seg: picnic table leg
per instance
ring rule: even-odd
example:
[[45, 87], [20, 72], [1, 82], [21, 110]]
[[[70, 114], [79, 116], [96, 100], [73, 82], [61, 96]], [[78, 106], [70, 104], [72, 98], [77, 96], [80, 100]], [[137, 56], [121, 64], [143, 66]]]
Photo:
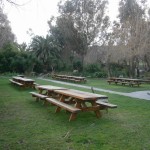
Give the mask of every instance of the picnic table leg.
[[69, 118], [69, 122], [72, 120], [76, 119], [77, 113], [71, 113], [71, 114]]
[[[98, 119], [99, 118], [101, 117], [101, 113], [100, 110], [96, 110], [94, 111]], [[91, 106], [97, 106], [96, 102], [94, 101], [90, 103], [93, 105]]]
[[60, 112], [61, 111], [61, 107], [57, 107], [55, 111], [55, 113]]
[[[44, 89], [39, 89], [39, 94], [42, 94], [43, 90]], [[44, 100], [43, 105], [48, 105], [48, 104], [46, 100]], [[47, 92], [44, 94], [42, 95], [47, 95]], [[38, 99], [38, 101], [39, 101], [39, 100]]]
[[77, 100], [75, 104], [75, 107], [81, 109], [82, 109], [82, 107], [81, 102]]
[[[60, 100], [60, 102], [64, 102], [65, 98], [65, 96], [61, 95], [60, 96], [59, 102]], [[61, 111], [61, 107], [58, 106], [55, 111], [55, 113], [60, 112]]]
[[[35, 100], [37, 102], [39, 102], [39, 98], [37, 96]], [[32, 97], [36, 97], [34, 96], [32, 95]]]

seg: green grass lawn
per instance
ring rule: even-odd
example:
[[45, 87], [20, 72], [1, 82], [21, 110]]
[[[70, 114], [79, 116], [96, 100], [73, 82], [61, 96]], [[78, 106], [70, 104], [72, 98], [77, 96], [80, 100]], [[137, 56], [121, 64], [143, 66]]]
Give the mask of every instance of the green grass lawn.
[[[107, 79], [93, 79], [89, 78], [88, 77], [87, 82], [86, 84], [82, 83], [81, 85], [94, 87], [103, 89], [110, 90], [114, 91], [127, 93], [131, 92], [140, 91], [149, 90], [150, 88], [150, 84], [146, 84], [142, 83], [139, 87], [137, 86], [135, 86], [131, 87], [127, 85], [123, 86], [118, 84], [119, 85], [116, 85], [113, 83], [109, 85], [107, 82]], [[46, 81], [40, 80], [35, 81], [41, 84], [50, 84]], [[55, 82], [55, 85], [60, 86], [62, 85], [60, 84], [56, 84]], [[71, 89], [71, 86], [67, 86], [65, 87], [70, 87]], [[52, 78], [47, 78], [50, 79]], [[65, 86], [64, 84], [63, 86]]]
[[[109, 109], [108, 114], [106, 111], [102, 111], [102, 118], [97, 119], [94, 113], [92, 112], [79, 113], [76, 120], [68, 123], [69, 115], [70, 114], [66, 114], [64, 110], [57, 114], [54, 113], [55, 107], [51, 106], [43, 106], [40, 102], [38, 103], [33, 99], [29, 93], [33, 89], [21, 89], [17, 87], [10, 84], [8, 78], [2, 78], [1, 76], [0, 81], [0, 149], [5, 150], [20, 150], [25, 149], [30, 150], [150, 150], [150, 101], [145, 101], [117, 95], [106, 93], [99, 92], [100, 94], [104, 94], [108, 96], [110, 102], [118, 105], [118, 109]], [[97, 80], [88, 80], [87, 85], [98, 87], [106, 89], [109, 87], [109, 89], [117, 91], [130, 92], [138, 90], [148, 90], [149, 85], [143, 85], [139, 88], [124, 87], [113, 85], [108, 85], [105, 81]], [[49, 84], [63, 86], [63, 85], [56, 84], [40, 80], [36, 80], [37, 83], [44, 84]], [[65, 87], [72, 88], [76, 88], [74, 87], [64, 85]]]

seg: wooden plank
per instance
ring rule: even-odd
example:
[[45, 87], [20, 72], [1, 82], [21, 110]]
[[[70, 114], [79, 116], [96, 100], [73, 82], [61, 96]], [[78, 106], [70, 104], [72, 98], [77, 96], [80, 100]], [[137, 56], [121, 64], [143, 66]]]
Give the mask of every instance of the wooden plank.
[[56, 90], [53, 92], [64, 95], [65, 96], [76, 98], [76, 99], [88, 101], [88, 100], [91, 101], [101, 98], [107, 98], [107, 96], [103, 95], [97, 94], [86, 92], [84, 92], [76, 90], [69, 89], [67, 90]]
[[58, 106], [59, 107], [64, 108], [64, 109], [73, 113], [76, 112], [81, 111], [81, 109], [77, 108], [74, 107], [63, 102], [61, 102], [55, 99], [51, 98], [46, 98], [47, 101]]
[[18, 82], [14, 83], [20, 86], [22, 86], [24, 85]]
[[48, 96], [34, 92], [29, 92], [31, 93], [33, 97], [37, 97], [43, 99], [47, 98]]
[[129, 84], [131, 85], [130, 86], [134, 87], [132, 86], [135, 85], [139, 86], [141, 83], [137, 82], [139, 83], [133, 82]]
[[15, 81], [11, 79], [9, 79], [10, 82], [17, 85], [22, 86], [23, 86], [23, 84]]
[[107, 81], [110, 85], [113, 81], [115, 84], [115, 81], [113, 80], [107, 80]]
[[110, 108], [117, 108], [117, 105], [113, 104], [100, 101], [96, 101], [97, 104]]
[[70, 112], [71, 112], [69, 119], [69, 121], [74, 120], [75, 119], [78, 112], [82, 110], [78, 108], [76, 108], [74, 107], [65, 103], [64, 103], [52, 98], [46, 98], [47, 102], [49, 102], [57, 106], [56, 111], [54, 112], [59, 112], [61, 109], [62, 108]]

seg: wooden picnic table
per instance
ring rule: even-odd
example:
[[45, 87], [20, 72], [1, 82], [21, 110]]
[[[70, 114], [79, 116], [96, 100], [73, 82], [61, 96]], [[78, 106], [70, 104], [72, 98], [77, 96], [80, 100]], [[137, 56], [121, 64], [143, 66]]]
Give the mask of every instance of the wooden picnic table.
[[68, 76], [68, 78], [74, 79], [79, 81], [80, 82], [86, 83], [84, 82], [86, 82], [86, 78], [85, 77], [75, 76]]
[[86, 83], [86, 78], [84, 77], [76, 76], [62, 75], [56, 75], [56, 74], [52, 77], [55, 79], [57, 79], [65, 81], [69, 81], [81, 83]]
[[[97, 105], [96, 101], [99, 99], [108, 98], [107, 96], [98, 94], [95, 94], [87, 92], [83, 92], [76, 90], [69, 89], [67, 90], [55, 90], [54, 92], [58, 94], [59, 94], [59, 101], [62, 102], [70, 104], [71, 103], [72, 105], [74, 101], [74, 107], [77, 108], [81, 109], [81, 111], [94, 111], [97, 117], [99, 118], [101, 115], [100, 111], [100, 107], [101, 106]], [[69, 98], [69, 101], [65, 100]], [[86, 104], [89, 103], [89, 105]]]
[[52, 106], [56, 106], [55, 114], [56, 113], [60, 112], [61, 109], [65, 109], [66, 111], [71, 113], [69, 118], [69, 122], [70, 121], [75, 119], [78, 112], [83, 111], [81, 112], [90, 111], [96, 112], [95, 113], [98, 118], [102, 116], [101, 115], [100, 110], [111, 108], [115, 108], [118, 106], [116, 105], [104, 102], [101, 100], [108, 99], [108, 97], [107, 96], [93, 93], [85, 92], [77, 90], [69, 89], [62, 87], [53, 86], [49, 85], [39, 85], [41, 86], [37, 86], [38, 93], [36, 92], [30, 92], [34, 98], [35, 97], [36, 97], [36, 101], [42, 100], [44, 103], [45, 104], [52, 104]]
[[120, 83], [122, 85], [127, 85], [131, 86], [135, 85], [139, 86], [140, 85], [142, 80], [138, 79], [128, 78], [121, 78], [111, 77], [113, 78], [108, 78], [110, 79], [106, 81], [110, 84], [112, 83], [112, 82], [116, 84]]
[[24, 87], [29, 87], [34, 88], [34, 82], [36, 82], [32, 79], [24, 78], [16, 76], [15, 76], [11, 78], [13, 79], [13, 80], [19, 83], [23, 84]]

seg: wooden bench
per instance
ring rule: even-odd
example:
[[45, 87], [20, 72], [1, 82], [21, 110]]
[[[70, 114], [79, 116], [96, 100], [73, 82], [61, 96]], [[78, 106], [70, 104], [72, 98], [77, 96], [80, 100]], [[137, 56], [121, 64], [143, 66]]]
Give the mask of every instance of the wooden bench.
[[10, 82], [16, 85], [23, 87], [23, 84], [15, 81], [11, 79], [9, 79]]
[[145, 79], [141, 81], [144, 83], [150, 84], [148, 83], [150, 83], [150, 79]]
[[109, 84], [114, 83], [117, 85], [119, 83], [123, 84], [122, 83], [121, 81], [109, 80], [107, 80], [107, 81]]
[[128, 82], [123, 81], [122, 84], [123, 86], [128, 85], [130, 85], [130, 83]]
[[36, 97], [36, 101], [42, 100], [46, 100], [46, 99], [48, 96], [34, 92], [30, 92], [31, 95], [32, 93], [32, 97]]
[[100, 104], [100, 109], [103, 110], [101, 109], [106, 109], [108, 113], [108, 108], [117, 108], [117, 105], [112, 104], [107, 102], [104, 102], [100, 100], [96, 101], [96, 102], [99, 106]]
[[128, 84], [133, 87], [135, 84], [136, 86], [137, 84], [138, 88], [141, 83], [137, 82], [139, 83], [131, 82], [133, 83]]
[[56, 112], [60, 112], [61, 108], [62, 108], [70, 112], [71, 112], [71, 114], [69, 118], [69, 122], [70, 121], [75, 119], [78, 112], [82, 110], [78, 108], [76, 108], [63, 102], [61, 102], [55, 99], [51, 98], [46, 98], [46, 101], [55, 105], [57, 106], [59, 107], [57, 107], [55, 112], [58, 113]]
[[116, 86], [118, 84], [119, 84], [123, 85], [124, 81], [115, 81]]
[[115, 84], [115, 81], [113, 80], [107, 80], [107, 81], [110, 85], [113, 81]]
[[74, 82], [77, 83], [81, 83], [83, 81], [75, 79]]

